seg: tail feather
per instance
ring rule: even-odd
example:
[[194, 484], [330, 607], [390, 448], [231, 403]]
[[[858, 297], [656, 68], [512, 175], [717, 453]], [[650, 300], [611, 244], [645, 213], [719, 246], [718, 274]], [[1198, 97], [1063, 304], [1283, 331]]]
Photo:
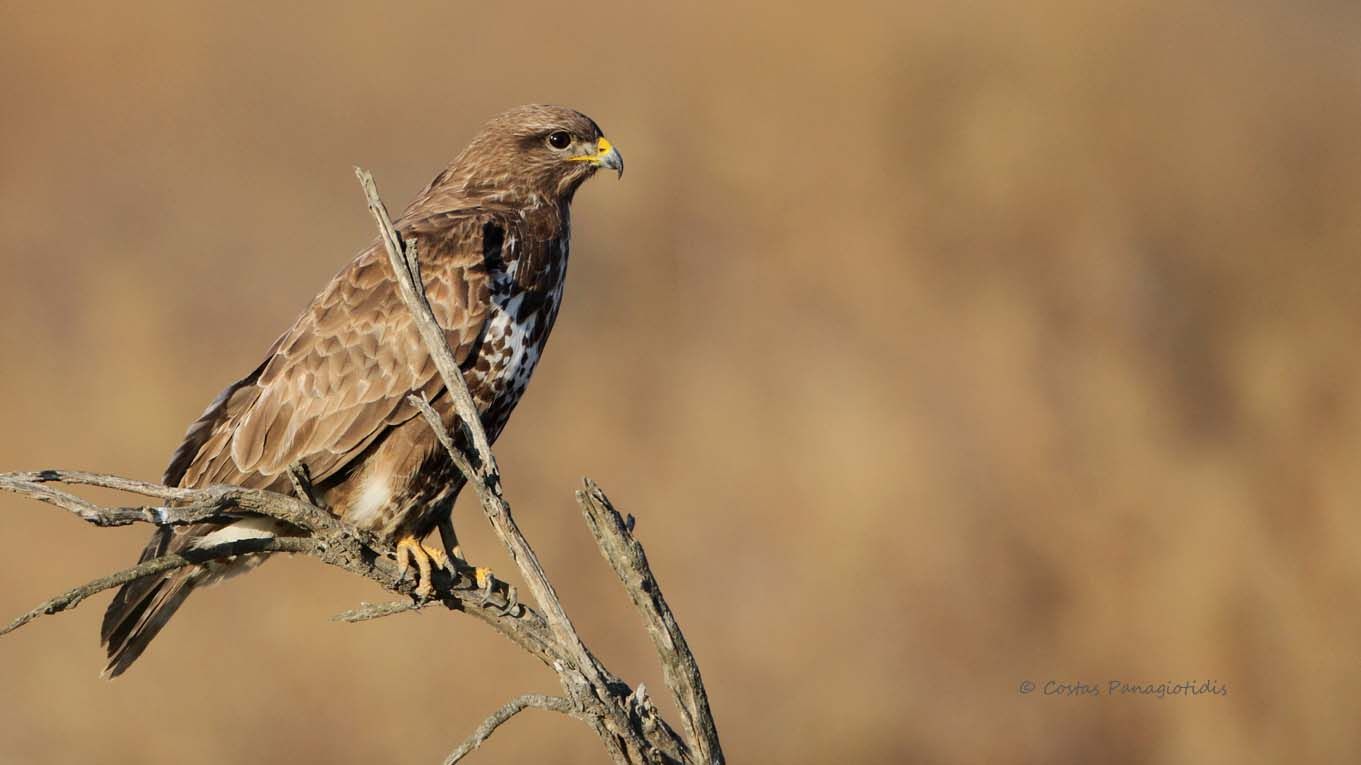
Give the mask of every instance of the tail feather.
[[[102, 675], [110, 679], [121, 674], [136, 660], [192, 591], [200, 575], [199, 568], [195, 567], [158, 576], [146, 577], [126, 583], [120, 589], [106, 611], [101, 625], [101, 641], [107, 648], [109, 662]], [[165, 526], [157, 531], [141, 554], [139, 563], [165, 554], [170, 546], [173, 530]]]
[[[120, 623], [123, 622], [130, 608], [144, 599], [145, 595], [156, 587], [163, 577], [144, 577], [122, 585], [106, 610], [101, 624], [101, 642], [107, 644]], [[139, 565], [153, 558], [161, 556], [167, 551], [173, 533], [170, 527], [161, 527], [156, 530], [142, 552], [138, 561]]]
[[197, 579], [197, 571], [187, 569], [157, 580], [156, 585], [143, 599], [136, 602], [113, 632], [107, 644], [109, 662], [102, 674], [105, 678], [111, 679], [123, 673], [140, 655], [178, 609], [193, 590]]
[[[195, 588], [258, 565], [263, 556], [249, 556], [253, 561], [192, 566], [161, 575], [146, 577], [123, 584], [105, 612], [101, 627], [101, 641], [108, 651], [109, 663], [102, 674], [109, 679], [120, 675], [135, 661]], [[165, 472], [163, 482], [170, 486], [193, 486], [194, 482], [185, 480], [189, 469], [200, 461], [202, 470], [223, 455], [220, 450], [203, 454], [204, 448], [214, 436], [230, 431], [230, 418], [247, 409], [259, 393], [256, 382], [288, 334], [279, 336], [253, 373], [225, 388], [188, 430]], [[220, 524], [203, 523], [173, 529], [169, 527], [158, 528], [142, 552], [139, 563], [176, 551], [186, 549], [224, 527]], [[255, 488], [271, 488], [271, 482], [286, 482], [286, 477], [229, 471], [232, 475], [218, 475], [217, 480]], [[248, 521], [240, 524], [250, 529]]]

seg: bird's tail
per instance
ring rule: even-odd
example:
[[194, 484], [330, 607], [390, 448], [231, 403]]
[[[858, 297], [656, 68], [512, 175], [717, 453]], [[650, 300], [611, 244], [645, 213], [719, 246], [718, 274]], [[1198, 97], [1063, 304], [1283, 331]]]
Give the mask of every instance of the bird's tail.
[[[161, 575], [145, 577], [128, 582], [122, 586], [105, 612], [101, 629], [101, 642], [106, 646], [109, 662], [101, 676], [111, 679], [121, 674], [138, 658], [192, 591], [206, 571], [202, 567], [192, 566]], [[154, 534], [141, 555], [139, 563], [166, 554], [172, 538], [172, 528], [162, 527]]]

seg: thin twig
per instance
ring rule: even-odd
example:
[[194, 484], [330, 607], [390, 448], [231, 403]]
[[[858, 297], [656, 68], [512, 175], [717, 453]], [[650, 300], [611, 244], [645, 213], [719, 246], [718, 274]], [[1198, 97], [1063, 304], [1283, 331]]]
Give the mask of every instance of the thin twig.
[[222, 507], [217, 503], [194, 503], [173, 508], [162, 506], [102, 507], [68, 492], [59, 490], [35, 481], [25, 480], [30, 474], [0, 474], [0, 489], [29, 497], [67, 510], [93, 525], [104, 527], [112, 527], [144, 522], [162, 525], [192, 523], [221, 516]]
[[520, 712], [528, 708], [533, 708], [573, 715], [575, 711], [570, 701], [564, 698], [539, 694], [526, 694], [512, 700], [495, 711], [479, 725], [477, 729], [446, 758], [444, 765], [454, 765], [483, 744], [498, 727]]
[[223, 509], [220, 503], [195, 503], [176, 507], [162, 506], [135, 506], [101, 507], [75, 495], [45, 486], [8, 481], [6, 476], [0, 475], [0, 489], [11, 491], [67, 510], [84, 520], [98, 527], [116, 527], [142, 522], [160, 525], [180, 525], [224, 518]]
[[176, 500], [191, 499], [202, 490], [168, 486], [110, 475], [78, 471], [49, 469], [37, 471], [10, 473], [4, 474], [6, 478], [16, 481], [30, 483], [56, 482], [75, 485], [88, 485], [117, 490], [140, 495]]
[[289, 465], [286, 471], [295, 494], [297, 498], [315, 507], [321, 508], [323, 506], [316, 493], [312, 484], [310, 472], [306, 465], [301, 462], [296, 462]]
[[87, 597], [134, 580], [201, 563], [246, 554], [270, 552], [291, 552], [314, 553], [319, 544], [316, 540], [296, 537], [269, 537], [237, 540], [166, 555], [151, 559], [138, 565], [92, 581], [48, 600], [14, 620], [0, 631], [0, 636], [9, 633], [43, 615], [55, 614], [75, 607]]
[[[443, 331], [435, 320], [426, 297], [414, 243], [404, 243], [394, 226], [386, 208], [379, 195], [372, 175], [364, 169], [356, 167], [355, 172], [364, 190], [369, 209], [379, 228], [381, 237], [399, 285], [401, 297], [413, 316], [416, 326], [440, 373], [461, 417], [477, 411]], [[474, 416], [471, 421], [464, 420], [472, 436], [475, 453], [482, 462], [483, 468], [494, 470], [495, 465], [485, 432], [480, 428], [480, 418]]]
[[407, 400], [419, 411], [457, 467], [467, 480], [471, 481], [476, 478], [477, 473], [465, 456], [455, 445], [450, 434], [444, 427], [441, 417], [433, 408], [423, 394], [413, 394], [408, 395]]
[[359, 607], [339, 613], [331, 617], [332, 621], [355, 623], [372, 620], [410, 611], [418, 611], [423, 608], [439, 604], [437, 600], [431, 600], [415, 602], [407, 600], [377, 604], [361, 603]]
[[[178, 525], [212, 518], [231, 510], [261, 514], [314, 533], [337, 530], [342, 524], [336, 518], [306, 502], [272, 492], [221, 484], [198, 488], [169, 487], [110, 475], [79, 471], [44, 470], [38, 471], [0, 474], [0, 490], [20, 494], [61, 507], [96, 525], [114, 526], [143, 521], [159, 525]], [[44, 485], [53, 482], [101, 487], [183, 503], [167, 507], [117, 508], [101, 507], [70, 493]]]

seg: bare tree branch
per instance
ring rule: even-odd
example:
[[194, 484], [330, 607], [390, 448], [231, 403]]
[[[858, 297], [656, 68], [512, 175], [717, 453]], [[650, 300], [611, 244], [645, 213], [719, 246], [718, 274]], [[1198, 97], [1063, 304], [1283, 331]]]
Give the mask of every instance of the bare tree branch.
[[699, 762], [722, 764], [724, 760], [698, 665], [651, 570], [642, 546], [632, 535], [632, 530], [597, 484], [586, 477], [585, 488], [576, 493], [582, 512], [604, 558], [612, 567], [642, 616], [663, 668], [665, 681], [673, 693], [688, 737], [696, 746]]
[[78, 496], [37, 483], [16, 479], [9, 475], [0, 475], [0, 487], [67, 510], [88, 522], [101, 527], [111, 527], [127, 525], [138, 522], [159, 523], [193, 523], [220, 516], [222, 508], [215, 503], [199, 503], [173, 508], [165, 506], [138, 506], [102, 508]]
[[435, 319], [424, 290], [416, 248], [404, 242], [394, 227], [387, 210], [379, 195], [372, 174], [356, 166], [355, 172], [363, 188], [369, 209], [379, 228], [381, 238], [399, 284], [401, 297], [411, 312], [417, 328], [434, 361], [439, 372], [462, 417], [473, 414], [471, 421], [465, 418], [464, 423], [471, 435], [476, 456], [483, 461], [483, 465], [494, 470], [495, 465], [487, 438], [476, 415], [476, 408], [442, 330]]
[[[35, 472], [0, 474], [0, 490], [42, 499], [44, 488], [83, 503], [90, 522], [100, 526], [121, 525], [112, 521], [179, 525], [201, 517], [205, 506], [223, 515], [260, 514], [299, 526], [301, 532], [309, 532], [314, 550], [283, 550], [297, 541], [281, 541], [279, 551], [305, 552], [325, 562], [372, 580], [390, 591], [412, 596], [415, 582], [398, 577], [393, 548], [321, 511], [282, 494], [223, 486], [194, 489], [161, 486], [110, 475], [70, 471], [47, 470]], [[505, 616], [510, 603], [504, 586], [488, 601], [469, 573], [461, 572], [457, 578], [441, 571], [436, 574], [436, 600], [452, 610], [462, 610], [487, 623], [550, 667], [562, 657], [543, 617], [532, 609], [522, 608], [513, 620]], [[127, 508], [103, 507], [40, 484], [57, 481], [120, 489], [138, 494], [183, 500], [189, 504], [181, 507], [154, 508], [154, 514], [127, 514]], [[160, 573], [168, 569], [144, 570], [128, 579]], [[95, 589], [64, 605], [64, 609], [72, 608]], [[216, 547], [184, 553], [196, 557]]]
[[415, 406], [432, 429], [441, 444], [450, 456], [461, 473], [470, 481], [474, 480], [477, 474], [475, 470], [462, 452], [455, 447], [451, 435], [444, 427], [440, 417], [423, 395], [412, 394], [407, 397], [408, 402]]
[[395, 601], [384, 603], [374, 604], [363, 602], [356, 608], [342, 612], [331, 617], [332, 621], [351, 623], [363, 622], [407, 612], [420, 610], [428, 606], [437, 605], [439, 601], [433, 599], [425, 601]]
[[313, 553], [319, 545], [314, 539], [290, 537], [272, 537], [239, 540], [188, 550], [182, 553], [166, 555], [149, 560], [138, 565], [92, 581], [48, 600], [16, 619], [0, 630], [0, 636], [14, 631], [40, 616], [54, 614], [73, 608], [89, 596], [121, 585], [127, 582], [196, 564], [244, 554], [271, 552], [294, 552]]
[[322, 507], [312, 484], [310, 472], [306, 465], [301, 462], [296, 462], [288, 466], [287, 473], [294, 492], [295, 497], [315, 507]]
[[576, 712], [569, 700], [563, 698], [538, 694], [526, 694], [512, 700], [495, 711], [462, 743], [446, 759], [443, 765], [454, 765], [483, 744], [498, 727], [520, 712], [528, 708], [542, 709], [575, 716]]
[[[193, 523], [234, 510], [265, 515], [314, 533], [335, 530], [342, 524], [339, 520], [307, 502], [271, 492], [221, 484], [200, 488], [171, 487], [109, 475], [80, 471], [45, 470], [30, 472], [0, 474], [0, 489], [28, 496], [63, 508], [98, 526], [117, 526], [135, 522], [146, 522], [160, 525]], [[78, 496], [43, 485], [52, 482], [93, 486], [180, 502], [178, 506], [119, 508], [99, 507]]]

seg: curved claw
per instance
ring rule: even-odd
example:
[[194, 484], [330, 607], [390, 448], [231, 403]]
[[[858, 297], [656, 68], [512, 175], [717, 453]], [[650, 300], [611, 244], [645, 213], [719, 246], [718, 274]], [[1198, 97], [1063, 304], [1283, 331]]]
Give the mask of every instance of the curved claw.
[[474, 578], [482, 594], [480, 605], [485, 606], [489, 605], [495, 593], [496, 579], [489, 568], [477, 567], [474, 570]]
[[[484, 607], [491, 605], [497, 589], [497, 579], [489, 568], [471, 566], [463, 556], [452, 521], [452, 517], [445, 517], [438, 524], [443, 546], [440, 552], [445, 553], [444, 558], [451, 573], [465, 573], [471, 569], [477, 589], [481, 594], [479, 604]], [[508, 615], [516, 611], [519, 605], [515, 587], [507, 583], [507, 601], [503, 613]]]
[[[489, 569], [478, 567], [475, 571], [475, 577], [479, 584], [479, 589], [482, 594], [479, 604], [484, 607], [497, 605], [493, 602], [495, 597], [498, 581]], [[506, 582], [505, 604], [499, 608], [501, 615], [512, 616], [518, 613], [519, 604], [516, 586]]]
[[399, 579], [405, 576], [413, 562], [417, 569], [415, 596], [420, 600], [428, 600], [434, 593], [432, 560], [442, 568], [448, 568], [450, 563], [448, 558], [442, 550], [426, 548], [414, 535], [409, 535], [399, 540], [396, 546]]

